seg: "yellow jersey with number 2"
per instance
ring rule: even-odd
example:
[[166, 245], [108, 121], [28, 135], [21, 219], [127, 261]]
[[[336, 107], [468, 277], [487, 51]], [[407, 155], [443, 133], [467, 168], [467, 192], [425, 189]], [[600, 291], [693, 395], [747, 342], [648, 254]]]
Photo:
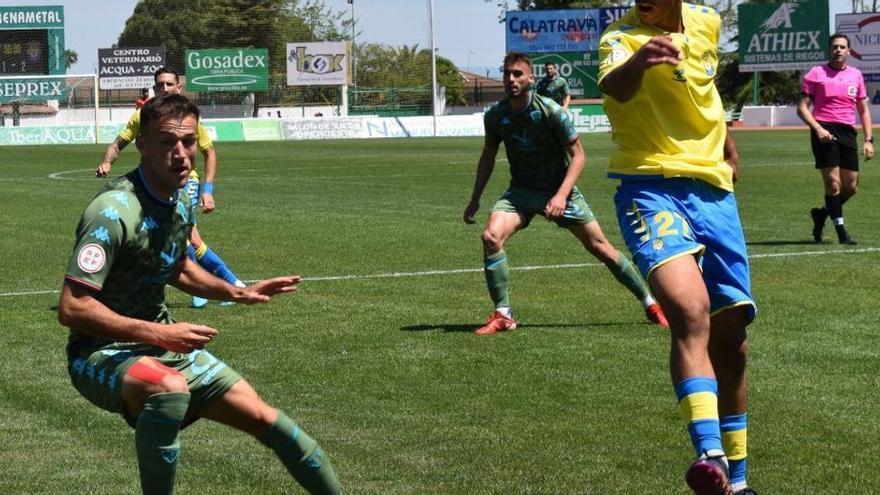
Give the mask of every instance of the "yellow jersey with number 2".
[[732, 168], [723, 161], [723, 150], [727, 131], [722, 103], [715, 84], [718, 67], [717, 48], [721, 26], [720, 16], [712, 8], [682, 3], [683, 33], [668, 33], [656, 27], [642, 24], [635, 8], [630, 9], [620, 20], [610, 25], [601, 37], [599, 52], [599, 81], [627, 60], [654, 36], [669, 35], [680, 49], [682, 60], [677, 66], [662, 64], [651, 67], [645, 72], [641, 87], [629, 101], [622, 103], [609, 96], [605, 97], [604, 108], [612, 124], [612, 138], [618, 148], [610, 158], [609, 177], [622, 178], [637, 176], [650, 176], [668, 178], [681, 177], [699, 179], [725, 190], [733, 191]]

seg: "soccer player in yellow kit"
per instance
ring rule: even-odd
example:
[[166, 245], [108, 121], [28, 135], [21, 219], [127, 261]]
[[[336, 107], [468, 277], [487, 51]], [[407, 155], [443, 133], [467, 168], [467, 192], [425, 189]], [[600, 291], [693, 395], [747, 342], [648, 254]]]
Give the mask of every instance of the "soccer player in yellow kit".
[[614, 198], [620, 229], [633, 257], [665, 312], [671, 327], [670, 370], [673, 384], [697, 457], [684, 476], [693, 492], [703, 495], [755, 494], [746, 482], [747, 383], [745, 374], [747, 346], [746, 326], [753, 320], [756, 308], [751, 296], [747, 253], [733, 190], [738, 171], [738, 153], [726, 127], [721, 100], [715, 85], [718, 63], [717, 47], [722, 20], [713, 9], [672, 0], [637, 0], [636, 5], [604, 32], [600, 41], [599, 87], [607, 94], [604, 106], [612, 125], [612, 138], [617, 147], [610, 160], [609, 176], [622, 180]]

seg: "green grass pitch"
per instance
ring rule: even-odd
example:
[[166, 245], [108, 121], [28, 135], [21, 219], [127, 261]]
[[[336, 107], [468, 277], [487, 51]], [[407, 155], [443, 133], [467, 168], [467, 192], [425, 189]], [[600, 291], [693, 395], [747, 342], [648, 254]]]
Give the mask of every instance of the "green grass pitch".
[[[288, 412], [329, 451], [347, 492], [367, 494], [684, 494], [683, 472], [693, 456], [667, 373], [668, 332], [646, 324], [638, 303], [564, 231], [539, 220], [508, 242], [508, 253], [513, 271], [511, 297], [521, 326], [512, 333], [478, 339], [469, 331], [485, 320], [491, 309], [481, 270], [480, 224], [466, 227], [460, 219], [472, 187], [481, 138], [218, 144], [217, 212], [199, 217], [203, 237], [245, 281], [294, 271], [306, 277], [299, 292], [260, 306], [189, 308], [186, 295], [169, 288], [169, 303], [176, 318], [212, 325], [222, 331], [208, 349], [242, 373], [270, 403]], [[862, 192], [846, 206], [846, 222], [859, 245], [812, 244], [808, 211], [822, 200], [820, 177], [813, 168], [806, 131], [735, 132], [743, 162], [737, 197], [749, 246], [758, 317], [750, 329], [750, 483], [764, 494], [875, 493], [880, 485], [878, 398], [878, 281], [880, 274], [880, 200], [876, 162], [863, 163]], [[130, 494], [138, 491], [132, 433], [122, 420], [87, 403], [68, 383], [64, 358], [66, 331], [56, 321], [55, 307], [78, 216], [102, 183], [92, 176], [104, 146], [0, 147], [0, 253], [0, 493], [79, 493]], [[249, 437], [203, 420], [183, 432], [177, 493], [279, 493], [299, 490], [276, 459]], [[589, 165], [579, 183], [612, 243], [624, 249], [611, 206], [615, 183], [603, 175], [612, 144], [609, 135], [582, 135]], [[477, 218], [481, 223], [509, 178], [502, 153]], [[138, 153], [131, 146], [115, 164], [114, 175], [135, 167]]]

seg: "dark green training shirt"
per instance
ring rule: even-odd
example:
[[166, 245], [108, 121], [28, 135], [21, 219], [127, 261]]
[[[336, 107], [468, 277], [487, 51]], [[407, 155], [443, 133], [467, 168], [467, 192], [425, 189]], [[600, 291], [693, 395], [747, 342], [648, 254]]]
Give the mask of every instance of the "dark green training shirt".
[[485, 142], [486, 146], [497, 147], [503, 140], [511, 174], [511, 186], [552, 193], [558, 189], [565, 177], [570, 160], [566, 148], [578, 139], [578, 135], [569, 116], [560, 106], [551, 100], [531, 93], [531, 102], [521, 113], [513, 114], [508, 97], [503, 99], [488, 110], [484, 116]]
[[551, 98], [558, 104], [562, 105], [564, 100], [565, 96], [570, 94], [569, 88], [566, 79], [558, 75], [552, 79], [545, 77], [539, 80], [536, 87], [536, 91], [539, 95]]
[[[157, 198], [148, 187], [140, 167], [109, 182], [92, 200], [83, 213], [76, 231], [76, 241], [65, 276], [66, 282], [94, 290], [96, 299], [120, 315], [150, 321], [169, 321], [165, 302], [165, 286], [178, 264], [187, 254], [187, 242], [192, 225], [192, 214], [189, 199], [182, 190], [176, 192], [174, 200], [169, 202]], [[109, 342], [79, 332], [71, 327], [70, 344], [80, 346], [87, 345], [96, 348]]]

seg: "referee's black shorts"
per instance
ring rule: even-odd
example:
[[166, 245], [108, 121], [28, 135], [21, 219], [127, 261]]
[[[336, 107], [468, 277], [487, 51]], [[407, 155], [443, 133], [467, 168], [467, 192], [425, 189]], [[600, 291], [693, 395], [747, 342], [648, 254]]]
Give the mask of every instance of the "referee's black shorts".
[[820, 125], [834, 136], [834, 140], [827, 142], [821, 142], [815, 131], [811, 129], [811, 146], [815, 161], [815, 168], [819, 169], [838, 166], [842, 168], [854, 171], [859, 171], [857, 132], [853, 125], [818, 121]]

